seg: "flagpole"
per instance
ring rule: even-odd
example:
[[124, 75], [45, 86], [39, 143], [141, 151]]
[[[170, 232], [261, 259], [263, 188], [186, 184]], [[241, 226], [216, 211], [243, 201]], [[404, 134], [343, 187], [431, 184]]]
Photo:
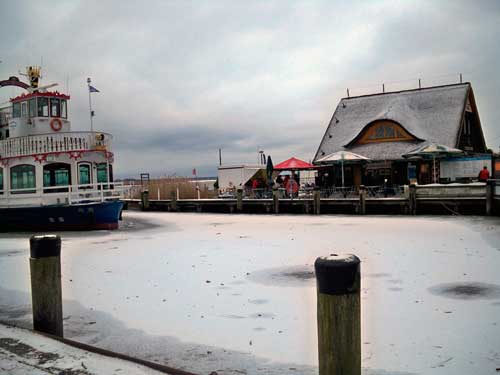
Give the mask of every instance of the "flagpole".
[[87, 78], [88, 87], [89, 103], [90, 121], [91, 128], [91, 132], [93, 132], [93, 116], [92, 111], [91, 98], [91, 94], [90, 87], [91, 79], [89, 78]]

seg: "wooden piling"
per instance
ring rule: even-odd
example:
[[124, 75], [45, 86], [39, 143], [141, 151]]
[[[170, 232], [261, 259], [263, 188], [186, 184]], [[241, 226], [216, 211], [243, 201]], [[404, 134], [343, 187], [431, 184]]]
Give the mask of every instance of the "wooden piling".
[[243, 189], [239, 188], [237, 190], [237, 211], [241, 212], [243, 209]]
[[494, 181], [492, 180], [488, 180], [486, 184], [486, 214], [489, 215], [493, 215], [494, 197], [494, 187], [493, 185]]
[[416, 189], [416, 185], [414, 184], [410, 184], [409, 189], [409, 201], [408, 203], [409, 207], [409, 211], [410, 215], [416, 215], [417, 209]]
[[304, 201], [303, 207], [303, 211], [305, 214], [309, 214], [310, 212], [310, 202], [306, 200], [307, 201]]
[[313, 205], [314, 213], [315, 215], [319, 215], [321, 212], [321, 201], [320, 190], [317, 188], [315, 188], [313, 192]]
[[175, 191], [172, 191], [171, 193], [170, 210], [173, 211], [177, 211], [177, 195]]
[[360, 185], [359, 188], [359, 212], [361, 215], [365, 215], [366, 213], [366, 190], [364, 185]]
[[279, 191], [277, 188], [273, 188], [273, 201], [274, 213], [277, 214], [279, 213]]
[[145, 211], [149, 210], [149, 192], [146, 190], [141, 193], [141, 196], [142, 210]]
[[315, 262], [315, 267], [317, 286], [317, 311], [318, 333], [319, 375], [361, 375], [361, 330], [360, 295], [360, 262], [359, 258], [351, 254], [342, 255], [332, 254], [330, 256], [317, 258]]
[[61, 265], [60, 261], [61, 241], [60, 237], [55, 235], [35, 235], [30, 238], [30, 268], [33, 320], [33, 326], [34, 330], [58, 336], [63, 338], [62, 288], [61, 285]]

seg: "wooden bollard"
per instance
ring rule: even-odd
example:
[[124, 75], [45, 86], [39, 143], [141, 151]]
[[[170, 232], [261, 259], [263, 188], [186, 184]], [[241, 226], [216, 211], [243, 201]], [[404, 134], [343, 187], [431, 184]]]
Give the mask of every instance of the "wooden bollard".
[[141, 193], [141, 196], [142, 210], [145, 211], [149, 210], [149, 192], [146, 190]]
[[313, 203], [314, 213], [315, 215], [319, 215], [321, 212], [321, 201], [320, 190], [317, 188], [315, 188], [313, 192]]
[[493, 214], [494, 196], [494, 187], [493, 185], [495, 181], [491, 180], [488, 180], [486, 184], [486, 213], [487, 215], [491, 215]]
[[363, 215], [366, 214], [366, 190], [364, 185], [360, 185], [359, 190], [359, 213]]
[[416, 185], [414, 184], [410, 184], [409, 189], [409, 207], [410, 215], [416, 215], [417, 209], [416, 190]]
[[60, 237], [55, 235], [35, 235], [30, 238], [30, 269], [32, 297], [33, 323], [34, 330], [58, 336], [63, 338], [62, 288], [61, 287], [61, 265], [60, 261], [61, 241]]
[[361, 375], [361, 336], [360, 289], [360, 262], [359, 258], [351, 254], [342, 255], [332, 254], [330, 256], [317, 258], [315, 262], [315, 269], [317, 285], [317, 310], [318, 334], [319, 375]]
[[240, 213], [243, 209], [243, 189], [239, 188], [237, 190], [237, 211], [240, 211]]
[[177, 195], [175, 191], [172, 191], [171, 193], [170, 210], [173, 211], [177, 211]]
[[273, 203], [274, 213], [277, 214], [279, 213], [279, 190], [276, 188], [274, 188], [273, 191]]

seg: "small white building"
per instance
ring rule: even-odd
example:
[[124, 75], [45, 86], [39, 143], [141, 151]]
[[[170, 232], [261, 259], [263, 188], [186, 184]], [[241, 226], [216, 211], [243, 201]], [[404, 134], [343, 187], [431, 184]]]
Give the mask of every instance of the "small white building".
[[218, 171], [218, 178], [219, 192], [223, 193], [236, 190], [238, 188], [244, 188], [245, 184], [250, 180], [257, 174], [261, 173], [265, 173], [266, 169], [266, 165], [258, 164], [251, 165], [247, 164], [243, 164], [239, 165], [233, 165], [219, 166]]

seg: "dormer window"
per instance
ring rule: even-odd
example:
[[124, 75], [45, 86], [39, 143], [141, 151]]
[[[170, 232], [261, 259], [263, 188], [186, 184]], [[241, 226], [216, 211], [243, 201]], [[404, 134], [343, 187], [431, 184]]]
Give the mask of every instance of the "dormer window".
[[406, 141], [416, 140], [416, 138], [411, 135], [401, 126], [395, 122], [387, 120], [381, 120], [374, 122], [364, 129], [362, 133], [358, 137], [357, 141], [354, 143], [361, 144], [383, 142]]

